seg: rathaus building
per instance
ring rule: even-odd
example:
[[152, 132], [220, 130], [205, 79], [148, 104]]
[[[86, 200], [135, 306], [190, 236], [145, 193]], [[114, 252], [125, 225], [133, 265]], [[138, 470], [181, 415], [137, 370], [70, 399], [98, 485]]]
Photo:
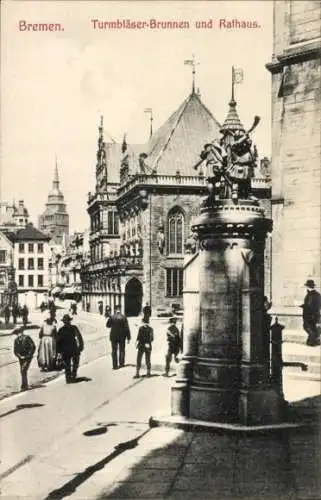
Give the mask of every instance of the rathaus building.
[[[84, 306], [91, 311], [96, 311], [100, 301], [114, 309], [116, 304], [120, 304], [123, 311], [128, 315], [138, 315], [146, 301], [151, 305], [153, 314], [160, 314], [169, 311], [173, 305], [183, 306], [184, 252], [196, 252], [195, 243], [190, 232], [191, 224], [198, 214], [201, 200], [207, 193], [206, 173], [199, 157], [204, 145], [220, 137], [220, 132], [226, 125], [245, 132], [236, 110], [236, 102], [232, 98], [225, 122], [221, 125], [202, 101], [194, 86], [191, 93], [156, 132], [152, 134], [147, 144], [139, 146], [128, 144], [125, 137], [122, 145], [110, 139], [105, 140], [102, 117], [100, 123], [97, 153], [95, 190], [88, 195], [88, 213], [90, 217], [90, 262], [83, 265], [82, 276]], [[268, 210], [270, 194], [269, 163], [266, 158], [259, 162], [252, 183], [253, 195], [262, 199]]]

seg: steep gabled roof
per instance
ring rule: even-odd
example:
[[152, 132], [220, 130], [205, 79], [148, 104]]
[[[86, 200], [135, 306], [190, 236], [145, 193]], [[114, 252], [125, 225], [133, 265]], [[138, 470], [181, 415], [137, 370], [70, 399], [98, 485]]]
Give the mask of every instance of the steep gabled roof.
[[14, 233], [10, 233], [10, 237], [9, 235], [7, 235], [10, 240], [11, 238], [11, 241], [49, 241], [50, 237], [41, 231], [30, 224], [29, 223], [26, 227], [21, 229]]
[[146, 159], [146, 163], [151, 169], [155, 169], [158, 174], [162, 174], [175, 175], [178, 170], [181, 175], [194, 175], [193, 167], [199, 160], [199, 156], [205, 143], [209, 142], [219, 137], [220, 125], [196, 93], [192, 93], [158, 130], [155, 133], [151, 138], [144, 152], [149, 156]]

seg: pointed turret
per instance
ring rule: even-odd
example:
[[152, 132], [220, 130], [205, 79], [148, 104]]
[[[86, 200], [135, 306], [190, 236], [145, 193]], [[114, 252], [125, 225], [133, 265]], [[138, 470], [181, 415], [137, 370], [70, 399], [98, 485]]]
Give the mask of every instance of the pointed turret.
[[237, 131], [246, 132], [241, 122], [236, 109], [237, 103], [235, 99], [235, 93], [234, 91], [235, 83], [240, 83], [241, 81], [236, 79], [237, 73], [234, 67], [232, 67], [232, 86], [231, 99], [229, 103], [229, 110], [226, 118], [221, 129], [223, 131], [229, 130], [233, 131]]
[[224, 122], [221, 130], [223, 131], [225, 130], [240, 131], [245, 132], [245, 130], [241, 122], [237, 112], [236, 107], [237, 104], [235, 100], [231, 100], [229, 104], [229, 110], [226, 118]]
[[123, 137], [122, 148], [122, 152], [124, 155], [127, 149], [126, 132]]

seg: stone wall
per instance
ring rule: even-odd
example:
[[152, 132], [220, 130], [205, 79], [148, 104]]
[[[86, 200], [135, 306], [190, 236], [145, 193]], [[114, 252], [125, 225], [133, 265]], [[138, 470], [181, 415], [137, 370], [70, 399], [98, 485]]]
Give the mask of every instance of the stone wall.
[[303, 298], [305, 291], [303, 284], [307, 278], [314, 278], [319, 288], [321, 279], [320, 272], [321, 268], [320, 249], [321, 236], [320, 227], [321, 210], [320, 127], [320, 98], [321, 86], [320, 59], [316, 57], [316, 36], [320, 36], [320, 2], [275, 2], [275, 32], [274, 55], [278, 60], [278, 65], [270, 69], [272, 73], [272, 215], [274, 222], [274, 228], [272, 240], [272, 298], [275, 309], [289, 308], [289, 313], [300, 314], [300, 310], [295, 309], [296, 302]]

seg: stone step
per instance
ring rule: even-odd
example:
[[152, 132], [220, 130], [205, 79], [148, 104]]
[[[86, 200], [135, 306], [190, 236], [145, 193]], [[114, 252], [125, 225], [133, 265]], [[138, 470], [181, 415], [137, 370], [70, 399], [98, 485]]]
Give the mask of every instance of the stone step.
[[307, 364], [308, 368], [306, 372], [304, 372], [298, 367], [285, 367], [283, 372], [293, 379], [302, 380], [321, 381], [321, 350], [320, 346], [313, 347], [296, 343], [284, 342], [282, 348], [283, 360], [286, 362], [299, 362]]
[[283, 332], [283, 342], [297, 343], [300, 344], [306, 344], [307, 336], [307, 334], [302, 330], [292, 330], [284, 329]]
[[311, 381], [317, 381], [317, 382], [321, 381], [321, 374], [319, 373], [304, 372], [300, 371], [302, 372], [289, 372], [288, 375], [291, 379], [292, 380]]
[[320, 366], [321, 362], [320, 355], [311, 355], [294, 353], [292, 354], [287, 354], [287, 353], [283, 355], [284, 361], [290, 361], [288, 362], [295, 361], [299, 361], [308, 364], [316, 364]]
[[288, 370], [288, 372], [303, 373], [314, 373], [319, 375], [320, 378], [321, 374], [321, 368], [320, 364], [310, 363], [308, 365], [308, 370], [305, 372], [302, 371], [301, 368], [296, 366], [284, 367], [285, 370]]

